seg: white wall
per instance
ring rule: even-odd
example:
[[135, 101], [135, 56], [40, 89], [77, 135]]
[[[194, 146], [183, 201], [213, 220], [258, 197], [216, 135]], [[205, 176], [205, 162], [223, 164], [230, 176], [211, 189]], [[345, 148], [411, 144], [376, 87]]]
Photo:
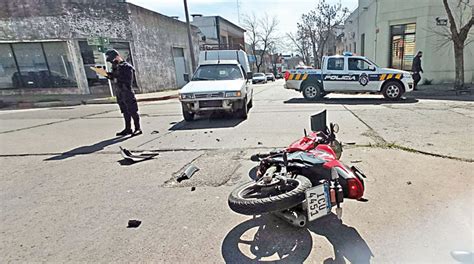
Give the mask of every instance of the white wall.
[[[422, 61], [424, 72], [423, 78], [433, 80], [433, 83], [454, 82], [454, 55], [452, 43], [441, 48], [440, 49], [439, 44], [442, 38], [431, 31], [436, 30], [441, 30], [443, 26], [436, 26], [435, 17], [447, 18], [442, 2], [437, 0], [399, 0], [395, 1], [391, 0], [359, 0], [359, 8], [354, 11], [346, 22], [345, 28], [346, 45], [355, 41], [350, 38], [350, 32], [355, 32], [355, 39], [357, 43], [357, 53], [361, 55], [361, 49], [360, 36], [365, 33], [365, 55], [383, 67], [388, 67], [390, 59], [390, 26], [399, 24], [416, 23], [416, 50], [422, 50], [424, 54]], [[465, 80], [468, 84], [473, 82], [474, 68], [474, 43], [465, 48]], [[452, 9], [456, 8], [455, 0], [450, 0]], [[467, 10], [465, 17], [469, 18], [470, 10]], [[350, 19], [353, 23], [348, 23]]]

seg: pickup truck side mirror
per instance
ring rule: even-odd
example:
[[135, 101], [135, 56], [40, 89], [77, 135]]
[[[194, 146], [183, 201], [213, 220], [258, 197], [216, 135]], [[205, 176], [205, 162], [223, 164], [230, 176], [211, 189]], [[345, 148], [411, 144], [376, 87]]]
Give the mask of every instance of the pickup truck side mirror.
[[373, 65], [369, 65], [368, 68], [370, 71], [375, 71], [376, 69], [377, 68]]
[[189, 82], [189, 75], [190, 74], [186, 73], [184, 75], [183, 73], [184, 80], [187, 82]]
[[249, 80], [253, 78], [253, 73], [251, 72], [247, 72], [247, 79]]

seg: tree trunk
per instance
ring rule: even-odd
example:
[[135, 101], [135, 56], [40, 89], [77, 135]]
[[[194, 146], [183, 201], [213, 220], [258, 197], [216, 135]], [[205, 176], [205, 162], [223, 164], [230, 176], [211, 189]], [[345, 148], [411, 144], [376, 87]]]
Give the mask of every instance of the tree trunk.
[[313, 54], [313, 62], [315, 67], [317, 65], [317, 61], [318, 55], [316, 45], [316, 40], [314, 36], [312, 36], [311, 39]]
[[462, 89], [464, 86], [464, 49], [463, 44], [460, 44], [454, 43], [455, 65], [455, 89]]

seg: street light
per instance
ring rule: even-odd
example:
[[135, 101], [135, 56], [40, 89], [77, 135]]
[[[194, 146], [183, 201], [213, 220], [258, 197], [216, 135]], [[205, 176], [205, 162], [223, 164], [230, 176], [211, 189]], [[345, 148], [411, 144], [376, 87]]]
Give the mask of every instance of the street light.
[[196, 65], [194, 51], [193, 47], [191, 31], [191, 27], [189, 19], [189, 15], [188, 11], [187, 0], [183, 0], [184, 2], [185, 13], [187, 26], [188, 39], [190, 52], [191, 57], [192, 69], [192, 73], [196, 69]]

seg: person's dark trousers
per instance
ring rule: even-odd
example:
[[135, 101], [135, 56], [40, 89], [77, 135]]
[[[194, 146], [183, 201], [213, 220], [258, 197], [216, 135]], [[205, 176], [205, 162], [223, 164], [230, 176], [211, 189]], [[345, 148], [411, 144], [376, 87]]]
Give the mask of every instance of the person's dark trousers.
[[417, 86], [419, 82], [421, 79], [421, 75], [419, 73], [415, 73], [413, 74], [414, 86], [414, 90], [417, 90]]
[[127, 111], [123, 113], [123, 115], [125, 123], [125, 130], [131, 130], [131, 120], [133, 119], [135, 130], [141, 130], [140, 123], [140, 118], [138, 112], [130, 113]]

